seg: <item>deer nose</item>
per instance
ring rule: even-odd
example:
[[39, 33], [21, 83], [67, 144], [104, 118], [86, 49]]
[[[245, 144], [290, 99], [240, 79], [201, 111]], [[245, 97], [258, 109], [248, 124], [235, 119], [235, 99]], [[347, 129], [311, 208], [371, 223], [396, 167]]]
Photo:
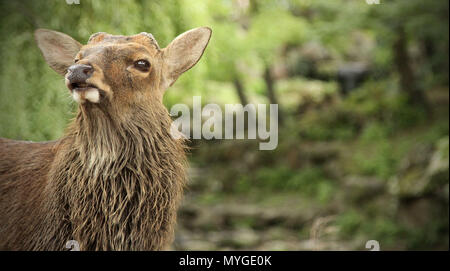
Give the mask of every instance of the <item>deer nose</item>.
[[71, 83], [83, 83], [91, 76], [93, 72], [93, 68], [91, 65], [79, 64], [74, 64], [68, 68], [68, 73], [66, 77], [69, 81]]

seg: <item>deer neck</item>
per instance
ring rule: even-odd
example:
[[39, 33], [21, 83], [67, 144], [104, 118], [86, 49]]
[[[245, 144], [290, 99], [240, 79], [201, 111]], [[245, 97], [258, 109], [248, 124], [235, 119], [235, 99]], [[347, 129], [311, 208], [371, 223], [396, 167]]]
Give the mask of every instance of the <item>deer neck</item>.
[[[98, 109], [87, 112], [81, 110], [69, 129], [68, 134], [62, 141], [56, 165], [51, 173], [58, 190], [64, 191], [64, 195], [60, 200], [65, 202], [67, 219], [71, 224], [72, 237], [80, 243], [82, 249], [129, 249], [133, 247], [141, 247], [147, 249], [158, 249], [171, 239], [166, 236], [172, 234], [176, 210], [185, 180], [185, 159], [183, 143], [170, 137], [170, 119], [165, 108], [160, 110], [146, 111], [140, 110], [138, 114], [130, 114], [133, 118], [126, 121], [118, 121], [105, 111]], [[150, 236], [155, 233], [159, 236]]]

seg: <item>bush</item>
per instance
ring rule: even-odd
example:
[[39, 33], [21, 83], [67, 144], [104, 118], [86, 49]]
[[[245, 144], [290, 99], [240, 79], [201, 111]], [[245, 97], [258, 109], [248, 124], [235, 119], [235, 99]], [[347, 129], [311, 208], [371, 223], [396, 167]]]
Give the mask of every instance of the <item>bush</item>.
[[345, 112], [331, 108], [331, 109], [320, 111], [322, 112], [313, 111], [303, 117], [303, 118], [300, 122], [300, 136], [305, 139], [312, 140], [332, 140], [336, 139], [345, 140], [353, 138], [359, 129], [358, 119], [353, 117]]
[[310, 167], [302, 169], [297, 169], [293, 170], [286, 166], [282, 165], [270, 167], [261, 167], [253, 174], [242, 174], [235, 183], [231, 192], [243, 193], [247, 193], [250, 191], [258, 191], [264, 193], [262, 194], [277, 192], [299, 193], [306, 197], [314, 199], [322, 203], [328, 202], [332, 197], [335, 191], [335, 186], [333, 182], [325, 176], [324, 172], [319, 167]]
[[[362, 88], [355, 90], [341, 102], [334, 103], [327, 108], [319, 110], [312, 110], [303, 115], [299, 123], [300, 127], [300, 136], [305, 139], [314, 140], [347, 140], [355, 138], [361, 131], [365, 132], [365, 137], [378, 136], [385, 136], [398, 130], [410, 127], [425, 120], [426, 116], [425, 109], [410, 105], [406, 96], [399, 92], [396, 87], [392, 86], [390, 81], [383, 82], [368, 82]], [[377, 136], [372, 133], [382, 133]], [[376, 123], [378, 127], [374, 126]]]
[[424, 108], [418, 108], [417, 106], [413, 106], [408, 102], [408, 98], [405, 94], [401, 93], [393, 83], [389, 81], [383, 81], [379, 82], [368, 82], [360, 89], [351, 93], [342, 106], [343, 110], [347, 112], [351, 115], [356, 115], [363, 119], [365, 123], [375, 121], [382, 122], [384, 126], [394, 129], [405, 128], [410, 127], [425, 120], [426, 116], [426, 112]]

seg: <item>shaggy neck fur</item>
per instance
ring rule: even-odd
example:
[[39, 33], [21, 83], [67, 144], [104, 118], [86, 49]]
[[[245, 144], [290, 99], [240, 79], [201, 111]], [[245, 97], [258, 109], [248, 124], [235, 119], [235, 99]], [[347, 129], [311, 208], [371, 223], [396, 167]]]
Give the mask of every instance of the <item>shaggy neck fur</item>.
[[60, 221], [60, 225], [52, 227], [60, 231], [48, 234], [54, 238], [47, 242], [66, 242], [71, 239], [78, 241], [82, 250], [155, 250], [164, 249], [172, 240], [177, 208], [185, 181], [185, 170], [186, 166], [183, 141], [171, 139], [170, 132], [170, 119], [167, 111], [162, 105], [143, 108], [136, 107], [135, 112], [130, 112], [130, 119], [122, 121], [112, 118], [114, 114], [110, 114], [97, 105], [87, 104], [81, 110], [69, 129], [67, 136], [61, 141], [54, 165], [50, 171], [49, 183], [46, 189], [53, 199], [48, 204], [49, 213], [46, 217], [51, 221]]

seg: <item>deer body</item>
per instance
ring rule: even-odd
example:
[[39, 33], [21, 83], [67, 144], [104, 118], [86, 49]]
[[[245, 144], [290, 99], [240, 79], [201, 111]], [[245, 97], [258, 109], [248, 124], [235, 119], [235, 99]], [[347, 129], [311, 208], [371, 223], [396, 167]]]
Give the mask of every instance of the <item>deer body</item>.
[[162, 92], [175, 81], [181, 73], [193, 66], [201, 56], [212, 32], [206, 28], [198, 28], [180, 35], [166, 48], [161, 50], [151, 35], [144, 33], [130, 37], [116, 36], [100, 33], [93, 35], [85, 47], [61, 33], [47, 30], [39, 30], [36, 34], [38, 44], [51, 67], [66, 77], [66, 83], [74, 99], [80, 103], [79, 112], [61, 139], [53, 142], [34, 143], [0, 139], [0, 246], [0, 250], [63, 250], [67, 241], [76, 239], [82, 250], [158, 250], [166, 248], [172, 240], [177, 209], [186, 179], [186, 163], [183, 141], [173, 139], [170, 134], [171, 118], [162, 103]]

